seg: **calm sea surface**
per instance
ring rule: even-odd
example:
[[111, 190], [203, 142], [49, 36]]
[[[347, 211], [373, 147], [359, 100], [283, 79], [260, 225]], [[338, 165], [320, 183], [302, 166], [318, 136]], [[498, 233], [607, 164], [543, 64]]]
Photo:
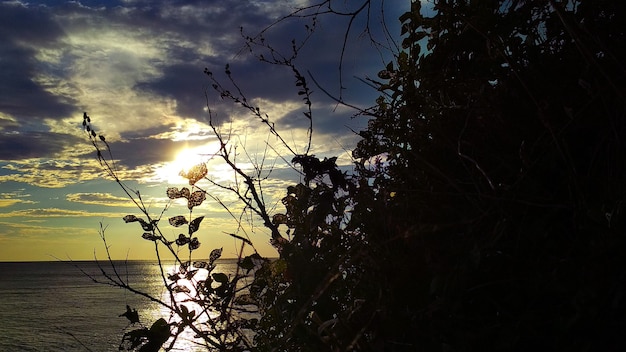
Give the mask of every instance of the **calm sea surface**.
[[[117, 351], [123, 334], [128, 325], [128, 319], [118, 316], [124, 312], [127, 304], [138, 310], [141, 322], [149, 326], [152, 322], [161, 317], [168, 318], [167, 312], [161, 310], [158, 305], [122, 289], [95, 283], [85, 276], [76, 266], [102, 280], [100, 270], [95, 262], [75, 262], [71, 264], [60, 262], [35, 262], [13, 263], [0, 262], [0, 352], [25, 351]], [[147, 261], [116, 261], [118, 273], [134, 286], [156, 297], [166, 297], [159, 271], [158, 265]], [[233, 273], [236, 266], [235, 261], [221, 260], [215, 272]], [[181, 341], [181, 351], [201, 351], [190, 342]], [[102, 262], [103, 267], [108, 273], [113, 274], [109, 264]], [[171, 271], [173, 266], [165, 267]]]

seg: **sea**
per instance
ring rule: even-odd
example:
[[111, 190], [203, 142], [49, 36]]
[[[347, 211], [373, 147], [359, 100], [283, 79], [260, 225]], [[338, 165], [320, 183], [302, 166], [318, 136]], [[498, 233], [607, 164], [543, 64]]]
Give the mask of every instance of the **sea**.
[[[129, 326], [129, 320], [119, 316], [125, 312], [127, 305], [139, 313], [140, 322], [148, 327], [159, 318], [169, 319], [167, 310], [146, 298], [114, 286], [94, 282], [89, 276], [106, 283], [102, 270], [111, 275], [115, 275], [110, 262], [64, 262], [0, 262], [0, 352], [51, 351], [64, 351], [99, 352], [118, 351], [124, 332], [140, 327], [140, 325]], [[135, 288], [167, 302], [168, 295], [163, 283], [158, 263], [149, 261], [113, 261], [118, 274]], [[178, 337], [175, 351], [206, 351], [192, 341], [194, 336], [189, 332]], [[218, 266], [214, 271], [232, 275], [236, 269], [236, 260], [218, 260]], [[165, 264], [166, 272], [173, 271], [174, 266]]]

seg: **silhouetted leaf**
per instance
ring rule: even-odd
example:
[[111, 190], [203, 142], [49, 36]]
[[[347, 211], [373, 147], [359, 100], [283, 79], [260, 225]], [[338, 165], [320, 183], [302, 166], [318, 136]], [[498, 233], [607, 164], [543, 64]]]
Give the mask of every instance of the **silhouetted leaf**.
[[200, 245], [200, 243], [197, 237], [193, 237], [190, 241], [189, 245], [189, 249], [192, 250], [198, 249]]
[[204, 218], [204, 216], [200, 216], [191, 221], [191, 222], [189, 225], [189, 233], [190, 235], [195, 232], [199, 229], [200, 224]]
[[228, 235], [229, 235], [248, 244], [252, 246], [252, 242], [248, 239], [241, 236], [237, 235], [233, 233], [228, 233]]
[[187, 219], [183, 216], [179, 216], [176, 216], [169, 218], [169, 224], [175, 227], [178, 227], [188, 223]]
[[175, 242], [178, 246], [182, 246], [190, 242], [190, 239], [186, 236], [183, 234], [179, 234], [179, 236], [176, 240]]
[[126, 312], [123, 313], [118, 316], [121, 317], [125, 317], [129, 320], [130, 324], [140, 323], [139, 322], [139, 317], [138, 313], [136, 309], [132, 309], [132, 311], [130, 305], [126, 305]]
[[212, 266], [215, 261], [221, 257], [222, 252], [223, 248], [218, 248], [220, 249], [213, 249], [210, 254], [209, 259], [209, 265]]
[[161, 237], [152, 233], [147, 232], [142, 234], [142, 238], [147, 239], [145, 240], [155, 241], [159, 239]]
[[153, 225], [140, 218], [139, 218], [134, 215], [127, 215], [123, 217], [123, 219], [126, 223], [133, 222], [140, 222], [141, 225], [144, 231], [152, 231], [153, 229]]
[[193, 261], [193, 266], [199, 269], [205, 269], [209, 267], [209, 263], [205, 261], [195, 261], [194, 263]]
[[173, 199], [182, 198], [186, 198], [188, 199], [190, 194], [190, 190], [188, 188], [184, 187], [180, 190], [176, 187], [171, 187], [167, 189], [166, 193], [168, 197], [168, 198]]
[[169, 187], [166, 191], [166, 193], [169, 199], [176, 199], [180, 197], [180, 192], [177, 187]]
[[226, 274], [222, 273], [216, 273], [212, 274], [213, 281], [215, 281], [223, 284], [228, 283], [228, 277]]
[[153, 225], [151, 223], [147, 223], [145, 220], [141, 219], [139, 219], [139, 221], [141, 225], [143, 230], [146, 231], [152, 231], [153, 229]]
[[247, 256], [237, 264], [241, 267], [241, 268], [250, 272], [252, 269], [260, 267], [265, 261], [266, 260], [257, 253], [250, 254], [252, 255]]
[[148, 337], [149, 342], [147, 345], [151, 346], [151, 349], [147, 350], [141, 349], [140, 352], [147, 352], [152, 351], [156, 352], [160, 350], [162, 345], [170, 338], [171, 334], [170, 327], [166, 320], [162, 318], [160, 318], [152, 324], [149, 330]]
[[204, 191], [194, 191], [188, 198], [188, 208], [191, 209], [196, 206], [200, 205], [206, 199], [206, 195]]
[[135, 222], [139, 220], [135, 215], [127, 215], [123, 217], [123, 220], [127, 223], [131, 222]]
[[247, 256], [242, 260], [238, 262], [239, 267], [240, 267], [243, 269], [248, 271], [248, 272], [254, 268], [254, 264], [252, 260], [249, 256]]

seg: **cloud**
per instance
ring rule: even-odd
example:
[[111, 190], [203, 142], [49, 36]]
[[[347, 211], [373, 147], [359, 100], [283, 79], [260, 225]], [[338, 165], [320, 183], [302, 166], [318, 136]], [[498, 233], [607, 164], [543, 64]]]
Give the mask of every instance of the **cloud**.
[[125, 216], [121, 213], [97, 212], [77, 210], [73, 210], [57, 208], [37, 208], [31, 209], [17, 210], [0, 214], [0, 218], [39, 218], [37, 219], [46, 218], [56, 218], [63, 217], [61, 218], [76, 217], [98, 217], [115, 218]]
[[10, 192], [6, 192], [0, 193], [0, 208], [9, 207], [18, 204], [34, 204], [39, 203], [36, 201], [25, 199], [31, 197], [31, 194], [24, 193], [25, 189], [20, 189]]
[[21, 160], [42, 157], [52, 157], [57, 155], [77, 142], [76, 138], [70, 135], [45, 132], [25, 131], [26, 132], [14, 131], [0, 131], [0, 160]]
[[84, 204], [95, 205], [100, 205], [114, 207], [135, 207], [135, 204], [126, 197], [121, 197], [113, 195], [109, 193], [71, 193], [66, 195], [66, 200], [72, 202]]
[[37, 59], [38, 53], [62, 46], [59, 40], [66, 34], [51, 17], [46, 7], [30, 7], [8, 3], [0, 3], [0, 40], [3, 44], [0, 48], [0, 56], [3, 60], [0, 68], [0, 112], [18, 120], [23, 125], [32, 125], [44, 117], [59, 118], [65, 116], [73, 110], [74, 100], [57, 96], [47, 91], [45, 87], [33, 80], [41, 70], [55, 71], [56, 67], [45, 65]]
[[65, 236], [70, 235], [70, 237], [77, 236], [84, 236], [85, 233], [93, 232], [93, 229], [82, 228], [78, 227], [60, 226], [45, 226], [30, 222], [8, 222], [0, 221], [0, 227], [4, 230], [0, 235], [0, 240], [5, 239], [18, 238], [22, 240], [40, 238], [49, 238], [51, 234], [62, 232]]
[[0, 132], [5, 129], [18, 127], [19, 125], [16, 119], [15, 118], [1, 112], [0, 113]]

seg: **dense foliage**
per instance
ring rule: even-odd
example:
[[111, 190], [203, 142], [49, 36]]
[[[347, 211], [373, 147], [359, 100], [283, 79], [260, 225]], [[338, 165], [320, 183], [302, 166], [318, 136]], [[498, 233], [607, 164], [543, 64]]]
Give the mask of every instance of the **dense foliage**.
[[[624, 208], [626, 170], [624, 149], [625, 123], [625, 34], [618, 24], [625, 20], [625, 4], [612, 1], [435, 1], [430, 15], [415, 1], [410, 12], [402, 15], [404, 45], [396, 60], [379, 73], [381, 97], [368, 113], [371, 118], [354, 153], [358, 172], [347, 188], [347, 195], [331, 180], [291, 188], [284, 200], [294, 239], [274, 265], [281, 268], [284, 285], [276, 289], [265, 313], [262, 346], [280, 346], [278, 350], [480, 351], [485, 350], [617, 350], [626, 346], [619, 333], [626, 327], [625, 274], [626, 248]], [[329, 175], [328, 169], [316, 168], [317, 176]]]
[[[246, 327], [255, 330], [254, 345], [233, 343], [236, 331], [209, 347], [269, 351], [350, 351], [620, 350], [626, 348], [621, 332], [626, 328], [626, 189], [625, 118], [626, 41], [620, 24], [626, 20], [626, 5], [616, 0], [497, 1], [434, 0], [427, 10], [416, 0], [402, 18], [402, 48], [373, 83], [381, 94], [373, 107], [360, 112], [369, 120], [354, 151], [355, 172], [349, 175], [339, 170], [335, 158], [319, 159], [310, 154], [290, 156], [302, 173], [304, 182], [288, 187], [282, 201], [284, 210], [270, 216], [257, 192], [260, 176], [246, 176], [228, 156], [227, 142], [221, 139], [224, 159], [244, 181], [246, 188], [235, 191], [256, 196], [240, 198], [265, 223], [281, 258], [264, 262], [241, 258], [240, 267], [254, 273], [254, 281], [246, 287], [246, 303], [257, 306], [260, 320], [246, 320]], [[212, 277], [221, 285], [206, 286], [219, 298], [219, 287], [231, 287], [229, 299], [214, 302], [225, 313], [236, 299], [234, 278]], [[250, 110], [278, 136], [273, 124], [244, 98], [214, 84], [221, 95]], [[278, 62], [293, 71], [311, 116], [310, 90], [291, 57]], [[197, 228], [179, 239], [191, 248]], [[172, 246], [158, 232], [146, 239]], [[172, 310], [185, 314], [178, 305]]]

